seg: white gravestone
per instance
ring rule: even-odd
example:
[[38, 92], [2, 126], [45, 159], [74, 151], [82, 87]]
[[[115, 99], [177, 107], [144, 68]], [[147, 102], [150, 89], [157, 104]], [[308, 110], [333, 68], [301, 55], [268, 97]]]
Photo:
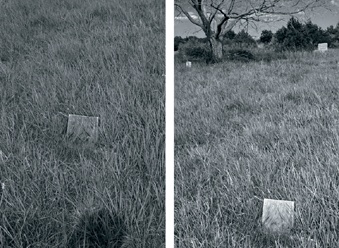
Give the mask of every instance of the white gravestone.
[[77, 115], [70, 114], [68, 120], [67, 133], [67, 137], [69, 141], [73, 144], [85, 146], [91, 146], [95, 144], [97, 142], [98, 138], [98, 127], [99, 117], [93, 117]]
[[294, 225], [294, 201], [286, 201], [280, 200], [264, 199], [263, 210], [262, 221], [265, 231], [272, 234], [281, 234], [288, 233]]
[[328, 50], [328, 43], [319, 43], [318, 46], [318, 51], [319, 51], [323, 52]]
[[192, 64], [190, 61], [187, 61], [186, 63], [186, 67], [191, 68]]

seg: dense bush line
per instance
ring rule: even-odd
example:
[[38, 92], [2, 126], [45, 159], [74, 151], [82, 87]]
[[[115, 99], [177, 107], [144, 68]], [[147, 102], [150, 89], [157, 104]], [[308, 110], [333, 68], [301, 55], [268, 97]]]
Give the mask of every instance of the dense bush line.
[[[226, 33], [223, 40], [224, 54], [225, 59], [245, 61], [258, 60], [270, 61], [278, 56], [279, 60], [284, 57], [280, 52], [289, 51], [310, 51], [316, 49], [319, 43], [328, 43], [329, 48], [339, 48], [339, 23], [334, 27], [332, 25], [325, 30], [314, 24], [310, 21], [303, 23], [293, 17], [287, 22], [287, 25], [280, 28], [274, 33], [269, 30], [263, 30], [259, 39], [256, 40], [243, 29], [238, 34], [231, 30]], [[174, 50], [180, 52], [179, 60], [199, 60], [208, 62], [211, 58], [210, 48], [207, 38], [199, 38], [192, 36], [184, 38], [176, 36], [174, 42]], [[265, 50], [259, 49], [264, 47]]]

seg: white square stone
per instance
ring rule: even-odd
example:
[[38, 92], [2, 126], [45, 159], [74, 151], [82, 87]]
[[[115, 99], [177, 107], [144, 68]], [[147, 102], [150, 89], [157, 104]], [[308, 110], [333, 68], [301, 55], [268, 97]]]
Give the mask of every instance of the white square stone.
[[77, 115], [70, 114], [68, 119], [67, 134], [67, 138], [72, 144], [81, 145], [86, 145], [84, 146], [92, 145], [96, 143], [98, 139], [98, 127], [99, 117], [93, 117]]
[[321, 51], [327, 51], [328, 49], [328, 43], [319, 43], [318, 46], [318, 50]]
[[294, 201], [275, 200], [269, 199], [264, 199], [263, 210], [262, 221], [265, 231], [275, 234], [273, 233], [279, 234], [288, 233], [294, 224]]

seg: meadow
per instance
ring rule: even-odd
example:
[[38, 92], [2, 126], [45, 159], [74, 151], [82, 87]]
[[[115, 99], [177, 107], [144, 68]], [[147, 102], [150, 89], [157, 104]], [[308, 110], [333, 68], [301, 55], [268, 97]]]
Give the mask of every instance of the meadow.
[[[0, 99], [1, 106], [0, 125], [0, 180], [2, 187], [0, 194], [0, 247], [119, 247], [112, 244], [117, 231], [123, 234], [122, 247], [165, 247], [165, 200], [164, 135], [165, 40], [165, 2], [153, 0], [135, 1], [100, 0], [96, 1], [64, 0], [58, 1], [46, 0], [6, 0], [1, 2], [0, 15]], [[70, 146], [65, 138], [68, 114], [99, 116], [99, 139], [93, 148]], [[90, 243], [100, 236], [101, 244]]]
[[[175, 235], [176, 247], [315, 247], [339, 247], [339, 201], [339, 83], [339, 50], [330, 50], [325, 53], [313, 52], [286, 53], [282, 56], [273, 54], [271, 61], [258, 61], [240, 62], [235, 60], [209, 65], [204, 63], [192, 62], [192, 68], [186, 68], [185, 63], [177, 59], [175, 65]], [[264, 198], [295, 201], [295, 224], [290, 233], [282, 235], [265, 235], [261, 221]]]

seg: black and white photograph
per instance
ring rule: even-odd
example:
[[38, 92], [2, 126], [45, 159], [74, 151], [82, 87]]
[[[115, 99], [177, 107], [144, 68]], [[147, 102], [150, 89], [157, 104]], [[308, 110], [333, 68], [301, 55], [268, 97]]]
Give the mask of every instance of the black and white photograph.
[[35, 248], [39, 247], [74, 248], [165, 247], [165, 1], [152, 0], [128, 1], [106, 0], [89, 1], [73, 0], [0, 0], [0, 202], [0, 248]]
[[277, 0], [273, 1], [259, 0], [174, 0], [174, 20], [175, 130], [175, 178], [174, 182], [175, 208], [175, 247], [209, 248], [214, 247], [254, 248], [283, 247], [339, 247], [339, 48], [339, 0]]

